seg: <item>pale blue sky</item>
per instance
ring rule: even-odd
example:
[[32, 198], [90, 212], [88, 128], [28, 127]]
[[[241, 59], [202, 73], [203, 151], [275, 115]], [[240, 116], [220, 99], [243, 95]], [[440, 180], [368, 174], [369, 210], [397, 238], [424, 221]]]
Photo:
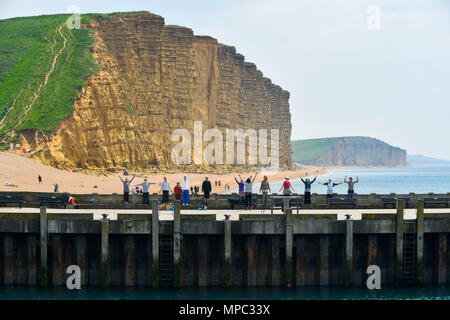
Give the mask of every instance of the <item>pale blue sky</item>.
[[[450, 0], [292, 0], [170, 1], [60, 1], [41, 0], [37, 1], [0, 1], [0, 19], [19, 16], [64, 13], [70, 5], [78, 5], [83, 13], [146, 10], [163, 16], [167, 24], [183, 25], [192, 28], [197, 35], [209, 35], [228, 45], [232, 45], [276, 84], [291, 92], [290, 102], [293, 126], [292, 139], [355, 135], [372, 136], [406, 149], [411, 153], [419, 153], [450, 160]], [[368, 7], [376, 5], [381, 11], [381, 30], [367, 29]]]

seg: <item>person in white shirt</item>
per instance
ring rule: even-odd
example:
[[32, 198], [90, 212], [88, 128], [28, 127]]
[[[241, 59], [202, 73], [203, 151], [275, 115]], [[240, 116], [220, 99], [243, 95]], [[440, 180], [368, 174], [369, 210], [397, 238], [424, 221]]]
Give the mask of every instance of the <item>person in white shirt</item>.
[[183, 191], [182, 198], [182, 205], [186, 205], [186, 207], [189, 203], [189, 183], [191, 180], [193, 176], [193, 174], [188, 178], [185, 176], [182, 178], [180, 174], [177, 174], [181, 181]]
[[169, 203], [169, 192], [171, 191], [170, 187], [170, 183], [168, 182], [166, 177], [164, 177], [163, 180], [162, 184], [161, 182], [162, 199], [162, 203]]

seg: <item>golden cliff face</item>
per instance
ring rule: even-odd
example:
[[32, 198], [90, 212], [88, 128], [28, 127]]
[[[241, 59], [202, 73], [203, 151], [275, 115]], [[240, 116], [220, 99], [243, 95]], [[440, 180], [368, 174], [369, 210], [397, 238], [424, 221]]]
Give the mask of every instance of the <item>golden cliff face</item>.
[[291, 127], [289, 107], [289, 93], [265, 78], [255, 65], [244, 61], [244, 57], [236, 52], [234, 47], [220, 45], [214, 38], [194, 36], [191, 29], [175, 26], [165, 26], [163, 18], [149, 13], [113, 16], [85, 27], [92, 29], [96, 39], [93, 53], [102, 70], [88, 79], [74, 106], [75, 112], [61, 123], [56, 133], [48, 136], [24, 134], [25, 142], [34, 153], [34, 158], [47, 165], [68, 170], [115, 170], [123, 168], [142, 170], [156, 168], [166, 171], [175, 168], [171, 159], [171, 134], [175, 129], [184, 128], [193, 132], [193, 120], [202, 120], [203, 128], [234, 129], [240, 128], [267, 129], [276, 128], [280, 130], [280, 167], [289, 167], [292, 163], [290, 141]]

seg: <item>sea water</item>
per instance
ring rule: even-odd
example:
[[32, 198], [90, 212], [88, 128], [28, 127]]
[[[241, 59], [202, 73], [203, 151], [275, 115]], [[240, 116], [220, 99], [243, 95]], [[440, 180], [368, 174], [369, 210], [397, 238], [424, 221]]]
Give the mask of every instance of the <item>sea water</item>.
[[92, 287], [75, 290], [69, 290], [63, 287], [45, 289], [37, 287], [0, 287], [0, 299], [23, 300], [356, 300], [450, 300], [450, 285], [440, 286], [410, 287], [398, 288], [390, 287], [372, 290], [363, 287], [357, 288], [334, 287], [330, 288], [326, 287], [274, 288], [263, 287], [253, 288], [184, 288], [180, 289], [126, 288], [112, 288], [108, 289]]
[[[354, 181], [359, 177], [359, 181], [355, 186], [355, 192], [358, 194], [372, 194], [370, 193], [385, 194], [393, 193], [402, 194], [406, 194], [410, 193], [423, 194], [433, 193], [440, 194], [445, 194], [450, 193], [450, 166], [431, 166], [429, 167], [384, 168], [341, 169], [331, 170], [325, 175], [320, 175], [312, 186], [312, 193], [326, 194], [327, 187], [316, 183], [319, 181], [324, 183], [331, 179], [335, 182], [343, 182], [345, 177], [353, 177]], [[304, 185], [300, 179], [292, 179], [291, 183], [296, 193], [304, 193]], [[279, 192], [282, 182], [280, 181], [271, 181], [270, 185], [272, 192]], [[347, 183], [335, 187], [334, 192], [340, 194], [347, 194]], [[256, 183], [252, 192], [258, 192], [260, 185]], [[311, 175], [311, 180], [315, 177]]]

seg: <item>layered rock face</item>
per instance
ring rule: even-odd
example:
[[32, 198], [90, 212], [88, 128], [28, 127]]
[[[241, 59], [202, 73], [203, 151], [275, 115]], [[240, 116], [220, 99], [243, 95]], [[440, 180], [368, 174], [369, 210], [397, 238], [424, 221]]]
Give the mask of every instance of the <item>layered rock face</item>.
[[367, 137], [344, 137], [342, 138], [337, 138], [334, 146], [329, 149], [318, 157], [316, 159], [302, 162], [304, 164], [324, 166], [373, 166], [394, 167], [405, 166], [407, 154], [406, 150], [392, 146], [380, 140]]
[[175, 167], [171, 159], [171, 149], [176, 142], [171, 142], [171, 133], [177, 129], [187, 129], [193, 134], [194, 120], [202, 120], [203, 129], [216, 128], [224, 132], [228, 129], [280, 129], [280, 167], [289, 167], [292, 163], [292, 153], [290, 143], [291, 126], [289, 106], [289, 93], [265, 78], [255, 65], [244, 61], [244, 57], [236, 52], [235, 48], [218, 44], [217, 40], [210, 37], [194, 36], [191, 29], [175, 26], [166, 26], [162, 17], [150, 13], [113, 15], [85, 27], [90, 28], [95, 36], [93, 55], [101, 67], [101, 71], [89, 78], [86, 85], [77, 99], [74, 113], [62, 122], [57, 132], [51, 135], [25, 135], [28, 144], [40, 162], [59, 168], [92, 170], [125, 168], [138, 169], [156, 168], [170, 169]]

